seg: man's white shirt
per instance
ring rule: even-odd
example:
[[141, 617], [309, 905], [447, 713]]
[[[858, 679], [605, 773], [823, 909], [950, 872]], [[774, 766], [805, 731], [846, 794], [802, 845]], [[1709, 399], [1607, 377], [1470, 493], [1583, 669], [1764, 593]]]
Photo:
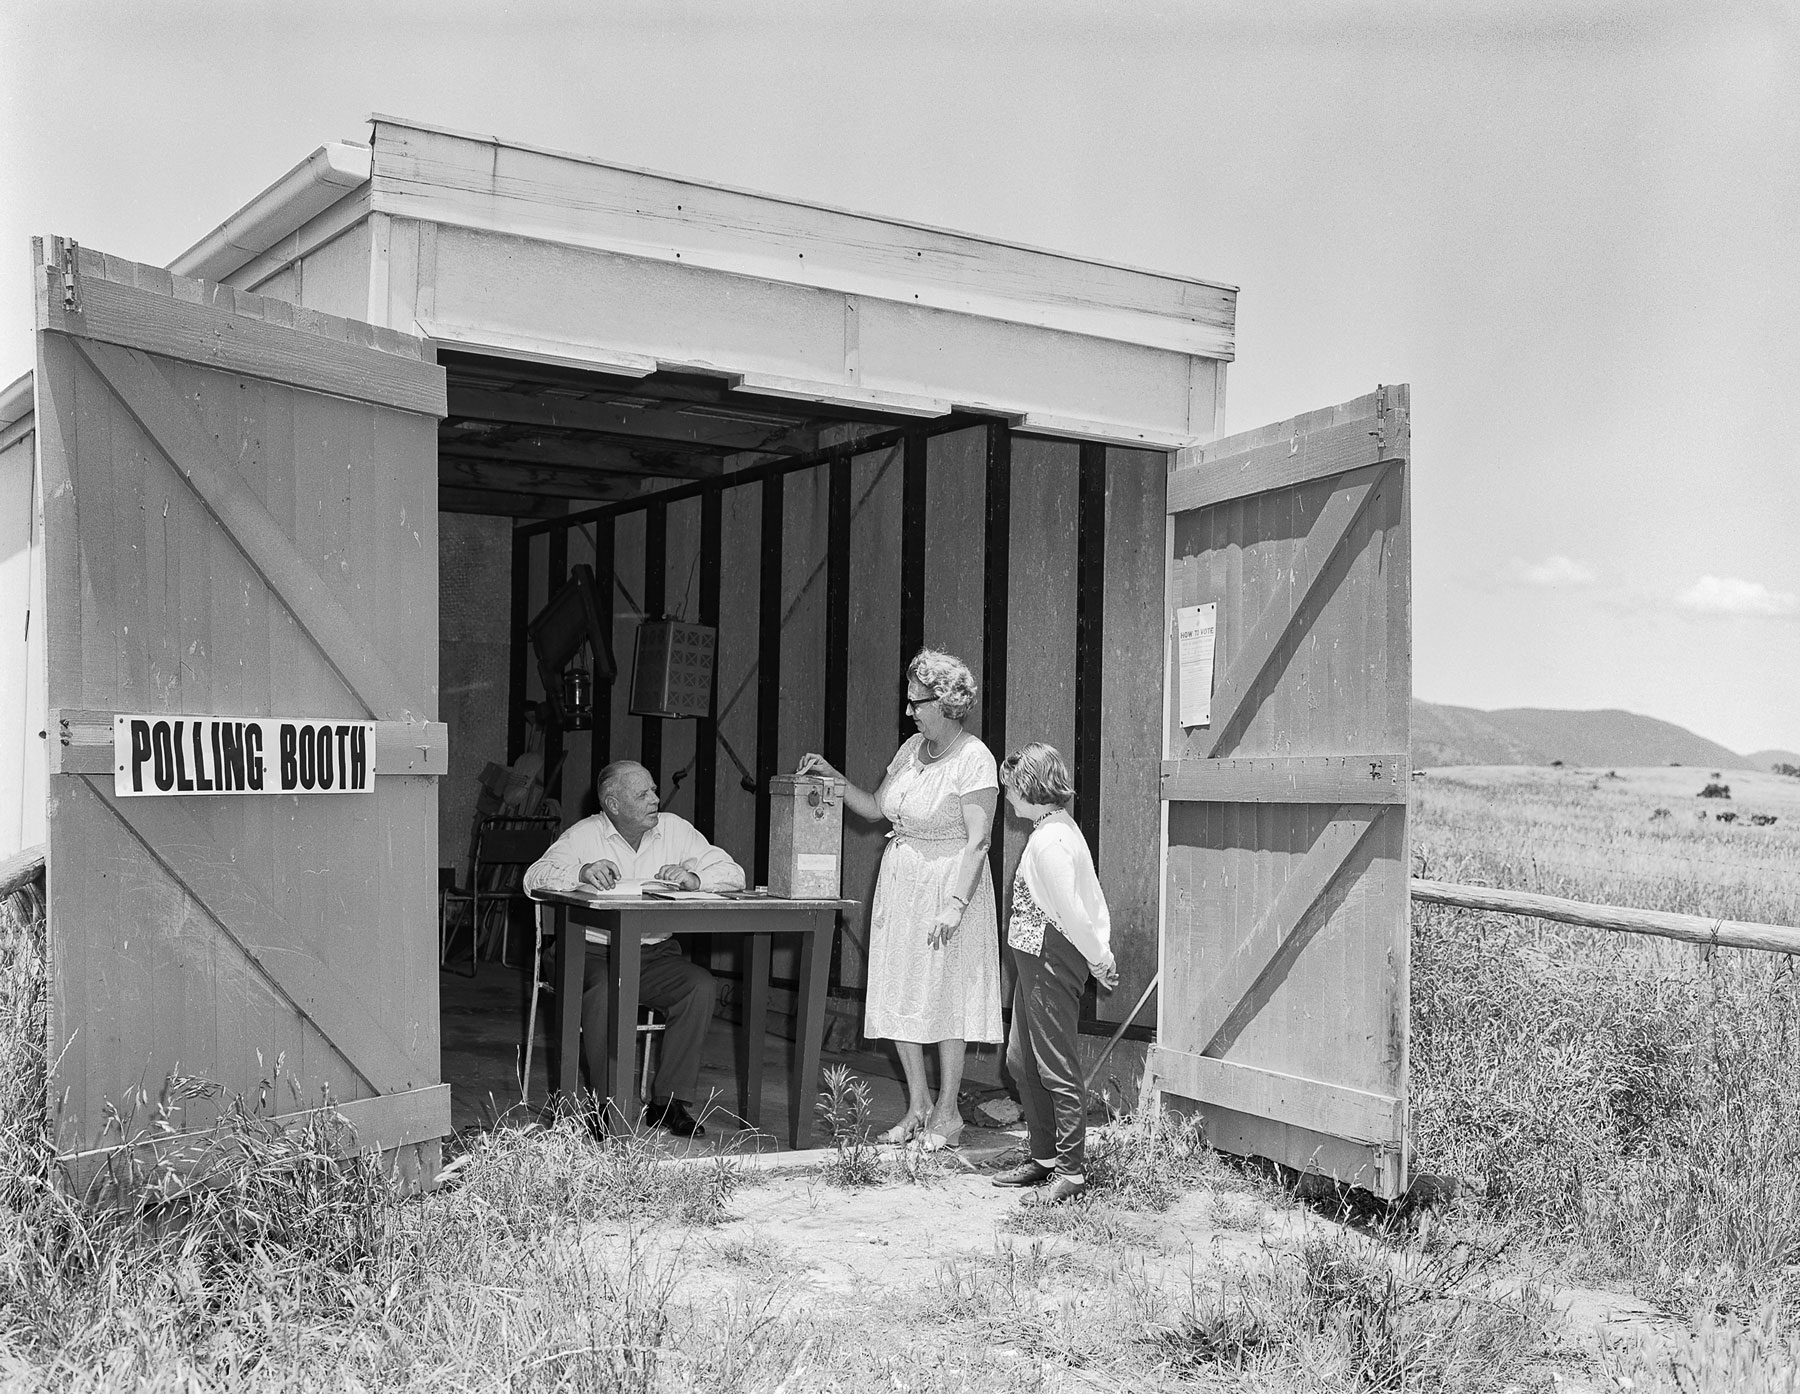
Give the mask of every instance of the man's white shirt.
[[[745, 872], [728, 854], [708, 841], [690, 822], [675, 814], [661, 811], [635, 850], [617, 829], [604, 811], [573, 824], [527, 871], [523, 881], [526, 891], [568, 891], [580, 888], [580, 869], [594, 861], [609, 861], [618, 867], [621, 879], [650, 879], [666, 865], [688, 865], [700, 878], [700, 889], [708, 891], [742, 890], [746, 883]], [[588, 942], [607, 944], [606, 932], [591, 928], [585, 933]], [[644, 936], [644, 944], [659, 943], [669, 935]]]

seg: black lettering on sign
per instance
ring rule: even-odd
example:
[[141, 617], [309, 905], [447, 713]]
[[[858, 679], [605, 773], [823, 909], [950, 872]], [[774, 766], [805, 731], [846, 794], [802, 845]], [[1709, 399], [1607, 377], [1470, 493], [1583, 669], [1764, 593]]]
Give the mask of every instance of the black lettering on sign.
[[197, 721], [192, 724], [192, 744], [195, 764], [193, 777], [196, 789], [203, 792], [212, 792], [215, 786], [206, 776], [203, 742], [203, 723]]
[[175, 764], [176, 788], [178, 792], [192, 792], [194, 786], [185, 766], [185, 753], [183, 741], [185, 722], [178, 720], [173, 723], [172, 736]]
[[130, 721], [130, 738], [132, 783], [133, 793], [141, 793], [143, 789], [143, 765], [152, 755], [150, 723], [142, 718]]
[[156, 721], [152, 728], [153, 754], [153, 778], [158, 789], [165, 792], [173, 790], [175, 783], [173, 744], [170, 726], [167, 721]]
[[370, 724], [328, 719], [233, 718], [119, 713], [113, 721], [112, 774], [115, 795], [198, 794], [233, 794], [242, 792], [323, 793], [371, 792], [374, 788], [374, 746]]
[[314, 739], [313, 727], [302, 725], [297, 728], [298, 760], [298, 773], [300, 788], [310, 791], [315, 787], [316, 777]]
[[222, 751], [221, 771], [222, 777], [221, 787], [229, 790], [240, 791], [246, 789], [245, 742], [245, 728], [243, 722], [221, 723], [220, 732]]

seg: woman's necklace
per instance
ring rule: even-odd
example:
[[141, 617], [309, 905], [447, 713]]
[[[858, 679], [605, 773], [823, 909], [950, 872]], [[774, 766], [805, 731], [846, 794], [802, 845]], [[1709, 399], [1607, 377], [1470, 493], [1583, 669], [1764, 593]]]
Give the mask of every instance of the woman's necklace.
[[934, 763], [948, 754], [968, 732], [960, 731], [942, 750], [934, 749], [930, 738], [926, 737], [924, 741], [924, 747], [928, 763]]

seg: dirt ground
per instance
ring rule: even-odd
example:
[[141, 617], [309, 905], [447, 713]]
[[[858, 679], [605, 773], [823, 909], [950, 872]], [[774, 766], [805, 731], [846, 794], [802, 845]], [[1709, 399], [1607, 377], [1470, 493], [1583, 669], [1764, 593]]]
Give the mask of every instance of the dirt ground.
[[[1331, 1381], [1249, 1380], [1171, 1357], [1166, 1335], [1189, 1313], [1214, 1309], [1253, 1274], [1293, 1264], [1308, 1239], [1348, 1233], [1343, 1227], [1267, 1186], [1231, 1180], [1187, 1190], [1161, 1211], [1097, 1197], [1053, 1210], [1034, 1195], [993, 1187], [992, 1170], [1017, 1158], [1016, 1150], [975, 1161], [953, 1154], [939, 1158], [919, 1182], [890, 1175], [880, 1184], [849, 1189], [830, 1180], [816, 1157], [792, 1154], [748, 1161], [746, 1183], [729, 1199], [729, 1219], [712, 1227], [658, 1231], [650, 1240], [659, 1261], [679, 1272], [668, 1298], [694, 1315], [753, 1309], [795, 1322], [851, 1332], [862, 1352], [841, 1385], [826, 1370], [793, 1379], [793, 1389], [856, 1387], [855, 1364], [865, 1351], [931, 1350], [931, 1376], [877, 1361], [868, 1388], [1053, 1390], [1195, 1388], [1330, 1389]], [[1626, 1296], [1586, 1290], [1534, 1290], [1544, 1311], [1545, 1333], [1511, 1379], [1479, 1388], [1589, 1392], [1619, 1389], [1616, 1374], [1669, 1333], [1650, 1309]], [[1515, 1270], [1490, 1275], [1493, 1294], [1516, 1293], [1533, 1281]], [[621, 1226], [597, 1228], [594, 1240], [615, 1251], [627, 1241]]]

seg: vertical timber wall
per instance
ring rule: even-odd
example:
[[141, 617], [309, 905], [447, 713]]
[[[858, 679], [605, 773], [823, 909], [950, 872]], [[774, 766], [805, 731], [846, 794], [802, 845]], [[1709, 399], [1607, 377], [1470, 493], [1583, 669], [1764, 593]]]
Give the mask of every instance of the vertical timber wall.
[[[1086, 1007], [1088, 1029], [1108, 1032], [1157, 972], [1162, 564], [1166, 454], [1026, 436], [980, 422], [757, 481], [577, 523], [566, 529], [568, 562], [610, 560], [619, 682], [597, 694], [604, 759], [639, 758], [656, 773], [666, 808], [696, 822], [761, 881], [767, 813], [750, 788], [794, 767], [803, 751], [821, 749], [858, 785], [873, 789], [907, 729], [899, 706], [904, 662], [920, 643], [959, 655], [985, 689], [968, 725], [1000, 756], [1030, 739], [1053, 742], [1076, 767], [1079, 821], [1097, 847], [1123, 974], [1120, 989]], [[715, 722], [642, 718], [626, 710], [637, 623], [664, 614], [718, 621]], [[834, 956], [833, 990], [858, 996], [865, 980], [866, 914], [885, 840], [881, 830], [849, 819], [844, 844], [844, 894], [863, 906], [845, 917]], [[589, 734], [569, 733], [562, 794], [566, 822], [591, 811]], [[993, 856], [1003, 905], [1027, 832], [1003, 817]], [[543, 604], [555, 532], [529, 537], [531, 606]], [[735, 971], [735, 947], [724, 941], [707, 946], [718, 971]], [[792, 952], [776, 949], [776, 978], [793, 976]], [[707, 509], [716, 511], [717, 564], [707, 543]], [[537, 695], [534, 670], [523, 690]]]

